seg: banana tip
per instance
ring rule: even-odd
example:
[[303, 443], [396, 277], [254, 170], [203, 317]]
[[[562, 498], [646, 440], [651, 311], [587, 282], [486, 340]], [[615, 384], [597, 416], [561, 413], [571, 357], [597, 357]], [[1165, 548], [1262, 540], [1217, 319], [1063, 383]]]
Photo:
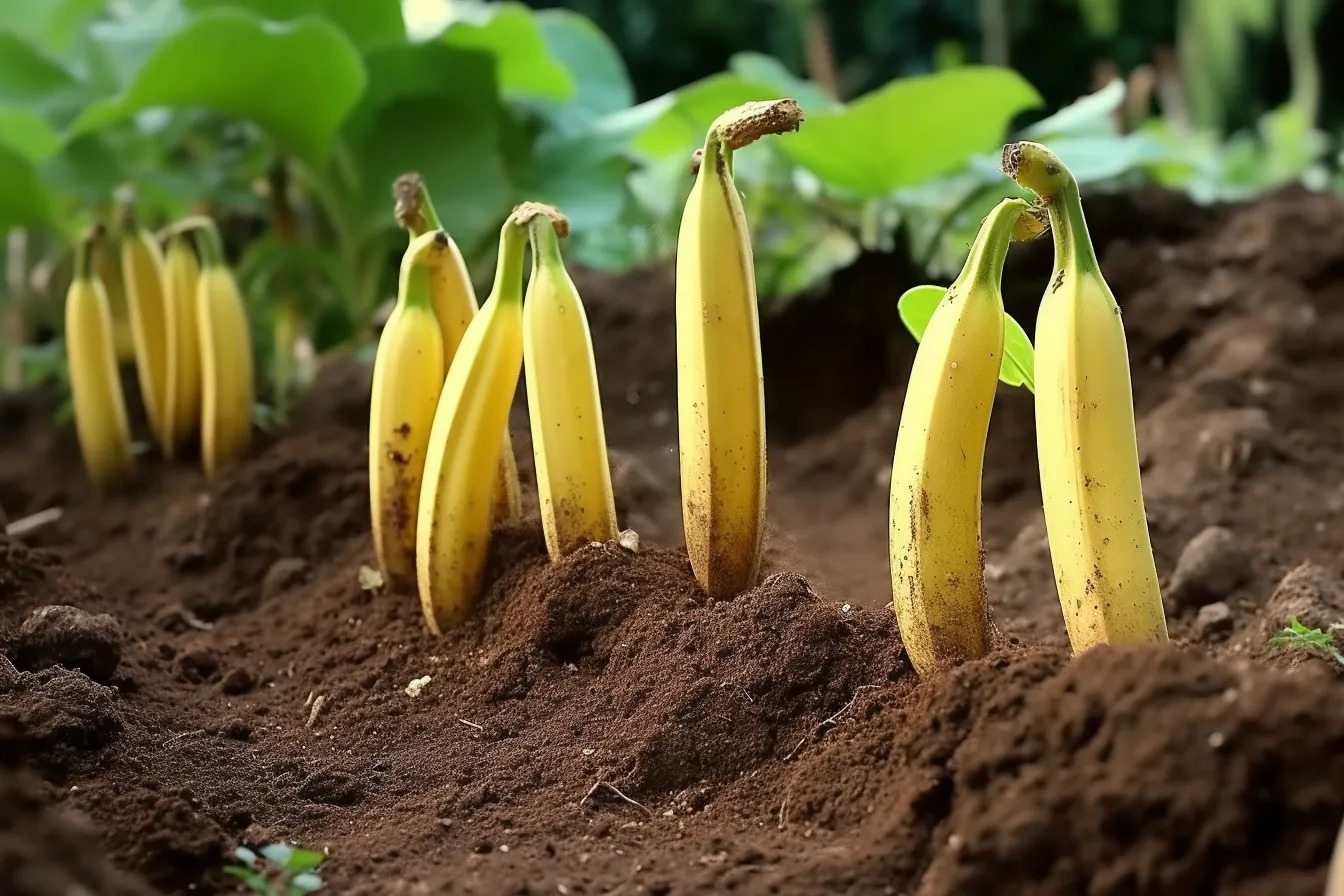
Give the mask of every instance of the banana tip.
[[731, 109], [719, 116], [711, 126], [711, 132], [726, 146], [732, 150], [740, 149], [763, 136], [797, 131], [804, 120], [804, 114], [797, 100], [792, 98], [782, 98], [774, 100], [749, 102]]
[[1011, 178], [1016, 179], [1021, 167], [1022, 157], [1022, 145], [1019, 141], [1005, 145], [1002, 152], [1001, 167], [1004, 174]]
[[528, 201], [517, 206], [510, 217], [510, 221], [515, 225], [523, 227], [530, 226], [537, 218], [545, 218], [549, 220], [557, 236], [564, 238], [568, 236], [570, 228], [570, 223], [563, 213], [556, 207], [540, 202]]

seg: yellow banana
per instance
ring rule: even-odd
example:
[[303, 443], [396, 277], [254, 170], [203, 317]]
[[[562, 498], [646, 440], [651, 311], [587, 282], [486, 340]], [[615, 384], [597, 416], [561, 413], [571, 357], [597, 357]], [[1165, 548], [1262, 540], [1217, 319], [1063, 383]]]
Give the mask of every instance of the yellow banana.
[[709, 128], [699, 168], [681, 220], [676, 263], [676, 305], [679, 437], [683, 518], [687, 549], [696, 578], [710, 596], [727, 599], [754, 585], [759, 571], [766, 489], [764, 406], [758, 315], [751, 242], [745, 217], [732, 174], [732, 152], [763, 136], [797, 129], [803, 117], [795, 100], [749, 103], [721, 115]]
[[65, 334], [69, 373], [78, 439], [86, 468], [96, 488], [101, 491], [115, 487], [129, 477], [134, 466], [126, 409], [118, 372], [111, 314], [105, 288], [93, 271], [91, 255], [102, 232], [95, 230], [85, 237], [77, 252], [74, 277], [68, 291], [65, 312]]
[[516, 209], [501, 230], [496, 276], [491, 295], [467, 328], [450, 365], [433, 422], [423, 479], [417, 526], [417, 570], [420, 599], [429, 629], [437, 634], [467, 617], [481, 590], [495, 516], [496, 475], [502, 443], [500, 433], [506, 429], [522, 362], [522, 269], [527, 225], [534, 216], [559, 217], [551, 208], [527, 202]]
[[[448, 262], [435, 270], [431, 283], [431, 296], [433, 308], [441, 332], [445, 373], [460, 344], [467, 327], [477, 312], [478, 303], [467, 267], [457, 244], [448, 236]], [[394, 185], [396, 201], [395, 214], [398, 220], [409, 232], [412, 239], [429, 231], [445, 231], [421, 177], [414, 173], [401, 176]], [[521, 495], [515, 453], [509, 433], [505, 431], [495, 496], [497, 520], [517, 519], [522, 515]]]
[[1003, 170], [1022, 186], [1038, 194], [1048, 212], [1055, 243], [1055, 270], [1039, 309], [1036, 336], [1036, 406], [1038, 455], [1049, 545], [1065, 623], [1075, 653], [1098, 644], [1128, 644], [1167, 640], [1167, 630], [1146, 520], [1139, 468], [1128, 356], [1119, 307], [1103, 277], [1089, 237], [1076, 180], [1054, 153], [1037, 143], [1015, 143], [1004, 148]]
[[451, 262], [447, 235], [440, 231], [431, 231], [413, 239], [402, 260], [397, 304], [384, 326], [374, 362], [369, 435], [369, 474], [373, 538], [379, 562], [388, 585], [398, 590], [415, 586], [416, 528], [423, 469], [443, 377], [443, 356], [439, 328], [430, 303], [430, 283], [438, 267]]
[[172, 440], [168, 425], [167, 408], [169, 402], [168, 355], [169, 334], [164, 289], [164, 258], [154, 235], [137, 224], [128, 205], [122, 218], [121, 265], [135, 354], [136, 369], [142, 400], [150, 426], [159, 445], [166, 455], [172, 456]]
[[558, 237], [568, 227], [538, 216], [529, 223], [533, 266], [523, 311], [523, 341], [526, 384], [542, 524], [549, 554], [553, 562], [580, 544], [617, 538], [617, 526], [598, 383], [589, 327], [580, 297], [563, 264]]
[[120, 235], [109, 229], [102, 236], [105, 249], [96, 253], [95, 268], [107, 295], [111, 316], [113, 337], [118, 363], [134, 362], [135, 355], [120, 259]]
[[201, 365], [197, 318], [197, 289], [200, 277], [199, 265], [188, 238], [177, 235], [171, 238], [165, 255], [163, 295], [165, 299], [167, 343], [167, 382], [166, 427], [169, 437], [166, 449], [170, 459], [190, 445], [200, 432]]
[[1012, 232], [1027, 203], [1013, 198], [1000, 203], [983, 222], [964, 268], [932, 315], [920, 343], [909, 378], [895, 447], [891, 483], [889, 544], [894, 608], [905, 647], [918, 673], [927, 674], [950, 662], [983, 656], [989, 648], [990, 622], [986, 599], [981, 548], [981, 480], [987, 432], [1003, 354], [1004, 315], [1000, 279]]
[[233, 274], [226, 266], [218, 233], [212, 222], [207, 221], [195, 229], [201, 265], [196, 297], [196, 310], [201, 367], [202, 402], [201, 407], [201, 450], [203, 467], [207, 475], [213, 476], [223, 467], [239, 459], [246, 453], [251, 440], [253, 393], [253, 359], [249, 325], [244, 304]]

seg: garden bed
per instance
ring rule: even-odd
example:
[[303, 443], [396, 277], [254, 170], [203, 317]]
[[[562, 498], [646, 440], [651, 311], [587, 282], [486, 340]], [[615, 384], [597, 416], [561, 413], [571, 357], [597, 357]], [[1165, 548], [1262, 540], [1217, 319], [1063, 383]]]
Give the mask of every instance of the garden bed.
[[[763, 326], [771, 447], [770, 530], [764, 584], [728, 603], [701, 596], [679, 546], [671, 275], [580, 281], [593, 321], [621, 521], [641, 534], [641, 551], [595, 544], [550, 567], [535, 519], [498, 533], [490, 592], [469, 624], [439, 640], [426, 634], [415, 597], [362, 590], [358, 570], [371, 562], [366, 482], [367, 370], [339, 358], [327, 364], [295, 423], [216, 481], [152, 463], [130, 493], [99, 503], [87, 496], [70, 428], [55, 428], [43, 395], [7, 397], [0, 408], [0, 503], [11, 520], [59, 505], [61, 520], [0, 543], [0, 641], [17, 668], [0, 667], [0, 873], [25, 874], [14, 893], [59, 894], [74, 880], [96, 893], [219, 892], [231, 847], [285, 840], [327, 851], [323, 875], [334, 894], [519, 893], [1320, 894], [1344, 802], [1344, 678], [1324, 660], [1268, 649], [1267, 640], [1293, 617], [1322, 628], [1344, 620], [1344, 208], [1336, 199], [1292, 192], [1223, 212], [1196, 211], [1163, 194], [1096, 203], [1093, 234], [1128, 324], [1150, 521], [1176, 645], [1067, 655], [1039, 506], [1029, 394], [1004, 390], [993, 416], [985, 482], [986, 571], [1001, 637], [993, 656], [918, 682], [901, 650], [888, 602], [886, 489], [904, 378], [915, 348], [895, 318], [895, 298], [915, 280], [892, 258], [867, 257], [837, 280], [827, 301], [795, 305]], [[1045, 243], [1014, 251], [1006, 281], [1009, 306], [1026, 321], [1050, 271]], [[531, 458], [521, 415], [513, 425], [526, 487]], [[50, 612], [24, 624], [44, 605], [70, 605], [114, 620]]]

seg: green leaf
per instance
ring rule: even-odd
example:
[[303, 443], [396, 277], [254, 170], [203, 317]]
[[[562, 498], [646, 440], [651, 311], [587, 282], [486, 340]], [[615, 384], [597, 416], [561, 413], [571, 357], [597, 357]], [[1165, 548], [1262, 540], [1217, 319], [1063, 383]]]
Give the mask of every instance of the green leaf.
[[285, 870], [293, 874], [297, 874], [318, 868], [325, 860], [326, 856], [321, 851], [308, 849], [297, 848], [292, 851], [289, 859], [285, 864]]
[[0, 101], [11, 102], [30, 102], [43, 100], [52, 93], [75, 86], [76, 81], [59, 63], [47, 57], [31, 44], [16, 34], [0, 31]]
[[769, 85], [777, 91], [776, 96], [795, 98], [807, 114], [841, 108], [842, 104], [810, 80], [795, 75], [778, 58], [749, 50], [733, 54], [729, 62], [729, 70], [748, 82]]
[[43, 116], [28, 108], [0, 104], [0, 141], [33, 164], [39, 164], [56, 153], [61, 146], [62, 140]]
[[[1005, 312], [1005, 333], [1004, 354], [999, 377], [1000, 381], [1009, 386], [1023, 386], [1034, 393], [1034, 351], [1029, 337], [1020, 324]], [[898, 313], [903, 323], [917, 341], [921, 341], [930, 320], [946, 293], [946, 288], [932, 285], [923, 285], [910, 288], [898, 299]]]
[[369, 89], [347, 122], [345, 135], [365, 187], [363, 206], [371, 218], [393, 224], [391, 186], [396, 177], [411, 169], [422, 173], [445, 225], [465, 250], [495, 232], [513, 204], [514, 193], [503, 164], [502, 123], [505, 114], [500, 105], [492, 58], [482, 51], [466, 50], [435, 42], [411, 46], [378, 48], [368, 55]]
[[258, 858], [256, 852], [249, 848], [242, 846], [238, 846], [233, 853], [234, 857], [249, 867], [254, 866]]
[[353, 45], [333, 24], [313, 18], [284, 24], [268, 23], [240, 11], [221, 10], [203, 14], [158, 44], [122, 95], [87, 108], [71, 128], [74, 135], [91, 132], [146, 108], [165, 106], [177, 108], [201, 106], [256, 123], [289, 149], [313, 164], [323, 161], [338, 127], [359, 98], [366, 84], [365, 70]]
[[1032, 125], [1023, 132], [1025, 137], [1042, 142], [1048, 142], [1063, 136], [1072, 136], [1117, 133], [1114, 115], [1124, 101], [1126, 90], [1124, 81], [1117, 78], [1095, 92], [1085, 95]]
[[53, 222], [55, 218], [51, 196], [44, 180], [29, 159], [15, 150], [0, 144], [0, 233], [13, 226], [32, 225], [45, 225]]
[[569, 70], [552, 55], [539, 24], [528, 8], [517, 2], [482, 3], [471, 0], [455, 0], [452, 8], [455, 18], [439, 39], [450, 47], [484, 51], [495, 58], [499, 86], [505, 93], [556, 100], [567, 100], [575, 95], [575, 85]]
[[376, 46], [405, 41], [406, 33], [400, 0], [296, 0], [182, 0], [188, 10], [199, 12], [222, 8], [243, 9], [259, 17], [275, 21], [290, 21], [306, 16], [315, 15], [326, 19], [341, 29], [354, 45], [363, 50]]
[[70, 48], [90, 20], [104, 9], [107, 0], [8, 0], [4, 9], [4, 27], [47, 52], [62, 55]]
[[568, 101], [547, 110], [552, 126], [562, 134], [575, 134], [587, 131], [597, 118], [629, 108], [635, 96], [628, 72], [615, 45], [591, 20], [573, 11], [562, 9], [546, 9], [532, 14], [551, 56], [568, 69], [574, 80], [574, 91]]
[[691, 151], [703, 144], [709, 126], [717, 116], [728, 109], [749, 101], [775, 98], [780, 95], [773, 86], [748, 81], [736, 74], [722, 73], [697, 81], [669, 95], [670, 99], [660, 98], [649, 102], [659, 111], [658, 117], [635, 137], [634, 145], [637, 150], [654, 159], [675, 158], [682, 164], [689, 165]]
[[286, 868], [295, 851], [294, 847], [284, 843], [272, 843], [261, 848], [260, 853], [265, 859], [280, 868]]
[[954, 69], [930, 75], [900, 79], [858, 99], [839, 112], [811, 113], [799, 132], [779, 140], [782, 151], [832, 186], [864, 196], [879, 196], [901, 187], [947, 172], [964, 164], [968, 158], [1000, 141], [1014, 115], [1040, 104], [1040, 94], [1017, 73], [1005, 68], [983, 66]]
[[310, 872], [297, 874], [290, 882], [289, 887], [290, 892], [299, 896], [312, 893], [321, 889], [324, 885], [322, 878], [317, 874]]

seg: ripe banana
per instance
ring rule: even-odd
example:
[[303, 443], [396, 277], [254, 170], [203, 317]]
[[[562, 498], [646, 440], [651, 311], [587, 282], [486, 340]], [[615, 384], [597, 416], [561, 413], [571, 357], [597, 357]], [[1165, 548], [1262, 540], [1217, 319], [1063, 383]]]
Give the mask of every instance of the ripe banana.
[[168, 353], [169, 332], [164, 292], [164, 258], [155, 236], [137, 224], [128, 204], [122, 213], [121, 265], [134, 349], [137, 375], [142, 400], [150, 426], [160, 447], [167, 456], [172, 456], [172, 439], [168, 424], [167, 406], [169, 402]]
[[104, 249], [96, 253], [95, 264], [98, 278], [104, 287], [110, 308], [114, 343], [118, 363], [134, 362], [135, 355], [120, 259], [120, 236], [111, 230], [105, 230], [102, 237]]
[[917, 672], [925, 675], [950, 662], [983, 656], [989, 648], [990, 623], [985, 591], [981, 545], [981, 481], [986, 437], [1003, 354], [1004, 316], [1000, 280], [1013, 229], [1028, 204], [1015, 198], [1002, 201], [983, 222], [964, 268], [934, 312], [923, 335], [910, 374], [896, 442], [891, 479], [889, 544], [894, 608], [905, 647]]
[[[448, 261], [436, 269], [430, 284], [433, 309], [441, 332], [445, 374], [478, 307], [476, 296], [466, 264], [456, 243], [448, 236]], [[412, 239], [427, 232], [444, 230], [421, 177], [417, 174], [405, 174], [393, 186], [396, 199], [395, 214], [398, 220], [409, 232]], [[506, 429], [500, 460], [496, 498], [496, 520], [516, 519], [522, 515], [521, 495], [515, 453], [510, 436]]]
[[226, 266], [218, 233], [212, 222], [206, 221], [195, 229], [201, 266], [196, 296], [196, 309], [201, 367], [202, 402], [201, 409], [201, 450], [203, 467], [207, 475], [213, 476], [223, 467], [241, 458], [247, 451], [251, 440], [253, 395], [253, 359], [249, 325], [243, 301], [233, 274]]
[[449, 366], [431, 431], [417, 521], [417, 570], [420, 599], [428, 626], [435, 635], [466, 618], [481, 590], [495, 516], [496, 471], [522, 362], [522, 269], [527, 225], [534, 216], [559, 217], [551, 208], [527, 202], [515, 210], [501, 230], [496, 276], [492, 293], [467, 328]]
[[1077, 182], [1058, 157], [1042, 145], [1024, 142], [1005, 146], [1002, 169], [1020, 185], [1038, 194], [1048, 212], [1055, 243], [1055, 270], [1039, 309], [1036, 336], [1036, 398], [1038, 457], [1049, 544], [1059, 596], [1072, 647], [1076, 653], [1098, 644], [1128, 644], [1167, 640], [1167, 629], [1145, 514], [1138, 459], [1129, 364], [1119, 308], [1101, 272], [1086, 226]]
[[583, 305], [561, 257], [558, 238], [567, 228], [567, 222], [536, 217], [530, 223], [533, 268], [523, 310], [523, 342], [526, 384], [542, 524], [550, 558], [557, 561], [576, 546], [595, 541], [607, 541], [617, 538], [616, 518], [598, 382], [589, 328]]
[[200, 270], [195, 254], [187, 238], [177, 234], [171, 238], [164, 259], [163, 295], [165, 300], [167, 344], [167, 380], [166, 427], [169, 438], [165, 453], [171, 458], [191, 444], [200, 432], [201, 378], [201, 364], [196, 307]]
[[676, 312], [678, 375], [678, 413], [683, 521], [688, 554], [698, 582], [711, 597], [729, 598], [753, 586], [759, 570], [766, 490], [766, 453], [762, 368], [753, 259], [747, 223], [732, 175], [732, 153], [762, 136], [798, 129], [803, 116], [795, 100], [748, 103], [724, 113], [711, 125], [681, 223], [676, 262]]
[[69, 373], [78, 439], [86, 468], [98, 491], [111, 489], [130, 477], [134, 464], [125, 404], [118, 372], [111, 311], [104, 286], [94, 272], [91, 256], [102, 231], [96, 230], [85, 237], [77, 251], [74, 278], [68, 290], [65, 312], [65, 334]]
[[378, 559], [388, 585], [400, 591], [415, 586], [416, 524], [425, 459], [443, 377], [444, 364], [439, 328], [430, 301], [430, 283], [438, 267], [451, 263], [448, 237], [441, 231], [431, 231], [413, 239], [402, 260], [397, 304], [384, 326], [374, 362], [369, 433], [369, 475], [373, 539]]

